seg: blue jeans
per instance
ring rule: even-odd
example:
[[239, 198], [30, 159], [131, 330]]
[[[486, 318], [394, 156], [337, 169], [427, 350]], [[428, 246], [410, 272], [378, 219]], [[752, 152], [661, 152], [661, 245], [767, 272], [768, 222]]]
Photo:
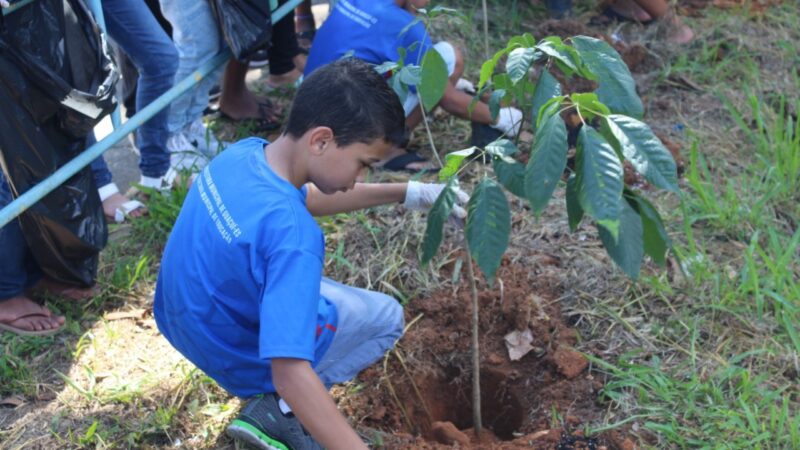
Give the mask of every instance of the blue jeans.
[[390, 296], [377, 292], [345, 285], [324, 277], [321, 283], [321, 295], [335, 305], [337, 312], [337, 326], [332, 342], [320, 361], [316, 362], [314, 369], [326, 387], [353, 379], [358, 373], [378, 360], [389, 350], [402, 335], [404, 327], [403, 309], [399, 303]]
[[[179, 55], [179, 63], [174, 79], [175, 84], [190, 75], [225, 47], [209, 2], [205, 0], [160, 0], [162, 12], [173, 28], [173, 39]], [[168, 122], [168, 129], [171, 134], [179, 133], [187, 125], [202, 117], [209, 100], [208, 92], [218, 82], [224, 68], [220, 68], [207, 76], [191, 89], [175, 100], [172, 104]]]
[[[18, 220], [14, 219], [5, 226], [0, 229], [0, 249], [2, 249], [2, 257], [0, 257], [0, 301], [7, 300], [20, 294], [26, 289], [34, 284], [41, 278], [42, 274], [30, 251], [22, 233]], [[0, 172], [0, 209], [8, 204], [13, 200], [10, 188], [2, 172]]]
[[[108, 34], [130, 58], [139, 73], [136, 97], [136, 110], [140, 111], [172, 87], [178, 67], [178, 50], [148, 8], [144, 0], [103, 0], [102, 3]], [[139, 167], [144, 176], [156, 178], [164, 175], [169, 168], [170, 156], [166, 148], [166, 141], [169, 136], [168, 123], [170, 107], [168, 105], [136, 130], [136, 145], [141, 155]], [[196, 3], [208, 3], [203, 0]], [[98, 182], [98, 187], [105, 185]]]

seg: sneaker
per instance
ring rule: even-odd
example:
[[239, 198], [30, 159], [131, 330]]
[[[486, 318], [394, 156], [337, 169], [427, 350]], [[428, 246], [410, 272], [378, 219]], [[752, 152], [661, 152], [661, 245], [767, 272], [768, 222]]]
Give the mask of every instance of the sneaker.
[[170, 153], [170, 166], [176, 170], [180, 171], [187, 170], [193, 172], [198, 172], [207, 164], [209, 160], [200, 149], [197, 141], [191, 139], [185, 130], [170, 136], [167, 141], [167, 149]]
[[189, 125], [186, 130], [188, 139], [192, 142], [197, 143], [198, 150], [209, 159], [213, 159], [218, 154], [226, 147], [231, 144], [229, 142], [221, 141], [216, 137], [212, 131], [207, 128], [200, 118], [198, 118]]
[[248, 443], [262, 450], [322, 450], [321, 446], [307, 433], [293, 413], [285, 414], [280, 410], [278, 394], [267, 394], [250, 400], [237, 417], [228, 427], [226, 433], [231, 437]]

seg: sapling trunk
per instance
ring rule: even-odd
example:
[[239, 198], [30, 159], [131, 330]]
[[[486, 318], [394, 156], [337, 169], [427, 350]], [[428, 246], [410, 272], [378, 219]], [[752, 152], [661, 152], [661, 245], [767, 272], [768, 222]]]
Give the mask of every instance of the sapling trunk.
[[479, 338], [479, 310], [478, 295], [475, 278], [475, 273], [472, 258], [469, 251], [469, 246], [465, 238], [464, 246], [467, 251], [467, 266], [471, 292], [472, 304], [472, 340], [471, 344], [473, 373], [473, 418], [474, 430], [477, 437], [480, 437], [482, 430], [481, 399], [480, 378], [480, 361]]

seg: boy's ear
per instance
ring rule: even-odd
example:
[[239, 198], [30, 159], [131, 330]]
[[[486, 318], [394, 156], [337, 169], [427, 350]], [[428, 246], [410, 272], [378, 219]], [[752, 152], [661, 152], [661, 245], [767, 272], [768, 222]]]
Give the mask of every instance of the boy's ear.
[[333, 129], [323, 126], [313, 128], [309, 131], [308, 142], [311, 153], [315, 155], [321, 155], [329, 148], [335, 146]]

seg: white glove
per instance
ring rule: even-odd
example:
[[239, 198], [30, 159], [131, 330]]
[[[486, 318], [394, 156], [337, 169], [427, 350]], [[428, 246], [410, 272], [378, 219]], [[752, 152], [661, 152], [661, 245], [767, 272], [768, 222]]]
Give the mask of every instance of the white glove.
[[512, 107], [504, 107], [499, 110], [497, 122], [491, 127], [501, 131], [508, 137], [512, 138], [518, 135], [521, 128], [523, 117], [523, 113], [519, 109]]
[[473, 95], [477, 92], [474, 85], [471, 81], [461, 78], [456, 81], [455, 88], [460, 91]]
[[[406, 197], [403, 205], [410, 210], [426, 211], [431, 208], [442, 191], [445, 187], [445, 184], [424, 183], [413, 181], [409, 181], [407, 185]], [[469, 195], [459, 188], [456, 188], [457, 197], [448, 220], [451, 224], [462, 228], [467, 215], [466, 211], [463, 207], [469, 200]]]
[[8, 1], [4, 0], [0, 0], [0, 7], [4, 8], [8, 8], [10, 5]]

